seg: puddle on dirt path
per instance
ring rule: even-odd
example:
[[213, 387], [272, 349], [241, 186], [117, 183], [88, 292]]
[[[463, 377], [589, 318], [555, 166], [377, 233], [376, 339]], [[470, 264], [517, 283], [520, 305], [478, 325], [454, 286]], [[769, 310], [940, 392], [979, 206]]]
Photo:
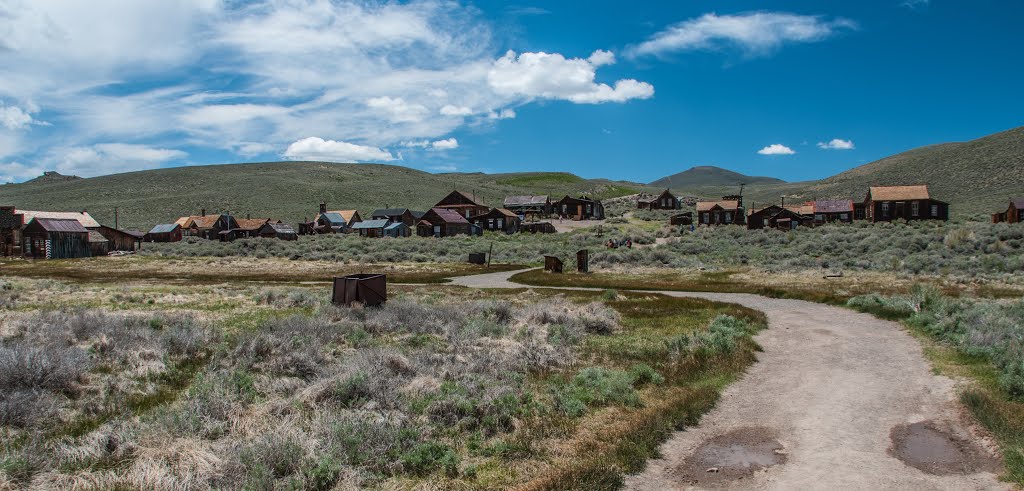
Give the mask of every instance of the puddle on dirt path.
[[783, 448], [770, 429], [758, 427], [751, 427], [739, 429], [710, 439], [699, 446], [675, 471], [680, 481], [707, 486], [743, 479], [751, 476], [756, 472], [771, 466], [783, 464], [787, 456], [781, 452]]
[[891, 455], [908, 465], [930, 474], [944, 475], [953, 474], [970, 474], [986, 470], [993, 471], [998, 470], [998, 462], [983, 450], [972, 443], [958, 438], [940, 429], [933, 421], [921, 422], [894, 427], [890, 434], [892, 445], [888, 451]]

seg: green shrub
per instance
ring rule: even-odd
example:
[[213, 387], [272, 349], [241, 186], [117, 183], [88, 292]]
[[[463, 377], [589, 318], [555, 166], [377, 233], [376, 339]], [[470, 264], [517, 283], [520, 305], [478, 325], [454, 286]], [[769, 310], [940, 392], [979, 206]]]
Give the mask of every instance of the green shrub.
[[425, 442], [416, 445], [401, 457], [401, 462], [405, 471], [414, 475], [423, 476], [438, 472], [450, 477], [456, 477], [458, 474], [459, 458], [457, 454], [450, 446], [436, 442]]

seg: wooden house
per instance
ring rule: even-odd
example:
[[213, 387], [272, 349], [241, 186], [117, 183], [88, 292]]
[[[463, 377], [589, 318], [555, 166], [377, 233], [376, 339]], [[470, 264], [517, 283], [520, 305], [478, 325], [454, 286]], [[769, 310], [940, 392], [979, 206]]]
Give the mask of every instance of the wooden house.
[[378, 238], [384, 237], [384, 228], [391, 224], [391, 221], [387, 219], [373, 219], [360, 222], [352, 226], [352, 230], [363, 237]]
[[95, 230], [88, 230], [88, 237], [90, 252], [90, 256], [95, 257], [99, 257], [106, 256], [111, 250], [111, 242], [99, 232]]
[[471, 235], [474, 229], [468, 220], [457, 211], [452, 209], [440, 208], [432, 208], [424, 214], [417, 226], [416, 231], [418, 236], [432, 237], [445, 237], [457, 235]]
[[672, 210], [679, 209], [681, 206], [680, 200], [675, 195], [671, 193], [670, 189], [667, 189], [659, 195], [654, 196], [643, 194], [637, 199], [637, 209], [656, 210]]
[[788, 206], [772, 205], [763, 208], [752, 210], [747, 217], [746, 224], [748, 229], [761, 229], [765, 228], [782, 229], [795, 229], [801, 226], [809, 226], [814, 224], [813, 207], [807, 204]]
[[907, 221], [932, 219], [937, 220], [948, 220], [949, 207], [947, 203], [933, 199], [930, 195], [927, 185], [912, 185], [908, 186], [871, 186], [864, 201], [865, 207], [865, 219], [873, 222], [903, 220]]
[[742, 205], [742, 200], [737, 197], [726, 197], [721, 200], [713, 201], [698, 201], [696, 205], [696, 210], [698, 214], [698, 224], [707, 226], [735, 224], [744, 225], [746, 218], [744, 208]]
[[489, 231], [496, 231], [508, 233], [513, 233], [518, 232], [522, 222], [519, 215], [507, 209], [501, 208], [496, 208], [485, 214], [469, 219], [470, 222], [479, 226], [484, 230]]
[[992, 223], [998, 223], [1002, 222], [1011, 223], [1020, 223], [1024, 222], [1024, 198], [1017, 198], [1013, 199], [1010, 199], [1007, 210], [992, 215]]
[[119, 230], [106, 226], [100, 226], [96, 231], [107, 239], [110, 243], [109, 251], [136, 251], [140, 249], [145, 234], [134, 231]]
[[674, 215], [669, 218], [669, 224], [673, 226], [690, 225], [693, 223], [693, 216], [692, 212], [685, 212], [678, 214]]
[[344, 217], [339, 213], [335, 212], [325, 212], [317, 215], [313, 223], [313, 233], [319, 234], [344, 233], [348, 230], [348, 224]]
[[817, 200], [810, 202], [812, 209], [814, 224], [818, 225], [837, 222], [844, 223], [851, 223], [854, 218], [854, 202], [850, 199], [845, 199], [841, 200]]
[[537, 217], [541, 217], [550, 215], [552, 210], [552, 203], [547, 195], [535, 196], [524, 195], [522, 196], [509, 196], [504, 199], [503, 204], [504, 208], [520, 216], [526, 217], [530, 216]]
[[236, 219], [238, 227], [235, 231], [238, 238], [249, 237], [255, 237], [259, 236], [259, 232], [266, 224], [271, 222], [271, 220], [267, 218], [258, 218], [254, 219], [249, 217]]
[[181, 241], [183, 236], [181, 226], [175, 222], [171, 224], [160, 224], [153, 227], [149, 232], [145, 234], [144, 239], [147, 242], [174, 242]]
[[567, 195], [554, 204], [555, 211], [560, 217], [575, 220], [604, 219], [604, 209], [601, 202], [584, 196], [574, 198]]
[[451, 192], [436, 204], [434, 205], [433, 209], [447, 209], [452, 210], [467, 219], [480, 215], [488, 213], [490, 209], [482, 200], [474, 195], [472, 196], [456, 190]]
[[34, 218], [43, 218], [63, 220], [71, 219], [79, 222], [85, 229], [98, 229], [101, 225], [87, 211], [75, 212], [54, 212], [42, 211], [20, 210], [15, 210], [15, 213], [23, 216], [22, 221], [25, 226]]
[[409, 237], [412, 235], [412, 228], [403, 222], [392, 222], [384, 228], [384, 236], [396, 238]]
[[295, 229], [289, 225], [281, 223], [275, 223], [268, 221], [257, 231], [257, 236], [263, 238], [276, 238], [282, 240], [298, 240], [298, 235]]
[[207, 215], [204, 208], [199, 216], [180, 217], [175, 223], [180, 226], [184, 236], [194, 236], [210, 240], [222, 239], [221, 232], [233, 230], [238, 228], [238, 223], [234, 217], [228, 214], [215, 214]]
[[23, 229], [22, 234], [24, 255], [37, 259], [58, 259], [90, 257], [89, 231], [77, 220], [71, 219], [33, 218]]
[[387, 208], [383, 209], [378, 209], [373, 212], [370, 219], [377, 220], [383, 219], [392, 222], [401, 222], [410, 227], [415, 226], [418, 218], [414, 212], [407, 208]]

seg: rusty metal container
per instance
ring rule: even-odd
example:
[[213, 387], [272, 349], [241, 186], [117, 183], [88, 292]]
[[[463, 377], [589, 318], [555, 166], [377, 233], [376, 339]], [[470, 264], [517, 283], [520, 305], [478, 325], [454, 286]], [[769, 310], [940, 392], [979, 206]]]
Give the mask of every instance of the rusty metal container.
[[473, 264], [482, 265], [486, 263], [487, 253], [470, 253], [469, 256], [468, 263]]
[[355, 302], [361, 303], [367, 306], [375, 306], [387, 302], [386, 274], [353, 274], [334, 278], [333, 287], [332, 304], [349, 305]]
[[589, 272], [589, 250], [580, 250], [576, 253], [577, 263], [577, 268], [578, 272], [587, 273]]

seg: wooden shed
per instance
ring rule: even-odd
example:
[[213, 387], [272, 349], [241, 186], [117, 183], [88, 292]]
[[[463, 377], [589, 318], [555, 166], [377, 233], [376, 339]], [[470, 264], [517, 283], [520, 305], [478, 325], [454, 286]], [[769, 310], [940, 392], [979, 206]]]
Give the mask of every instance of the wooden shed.
[[409, 237], [412, 235], [412, 229], [403, 222], [393, 222], [384, 228], [384, 235], [387, 237], [392, 237], [396, 238]]
[[864, 201], [866, 218], [872, 222], [902, 220], [908, 221], [929, 219], [936, 220], [948, 220], [949, 207], [948, 203], [934, 199], [930, 195], [927, 185], [910, 185], [908, 186], [871, 186]]
[[510, 210], [502, 208], [495, 208], [485, 214], [474, 217], [469, 220], [470, 222], [480, 226], [483, 230], [490, 231], [504, 232], [510, 234], [518, 231], [521, 224], [521, 220], [519, 216]]
[[25, 226], [23, 233], [23, 250], [26, 256], [37, 259], [58, 259], [90, 257], [89, 231], [81, 225], [79, 221], [72, 219], [57, 219], [35, 218]]
[[551, 212], [552, 208], [552, 203], [547, 195], [521, 195], [506, 197], [503, 202], [503, 207], [520, 216], [527, 217], [529, 216], [538, 217], [548, 216]]
[[147, 242], [174, 242], [181, 241], [183, 236], [182, 229], [180, 225], [176, 223], [170, 224], [160, 224], [153, 227], [149, 232], [145, 234], [144, 239]]
[[671, 216], [669, 220], [670, 225], [674, 226], [687, 225], [691, 225], [693, 222], [693, 216], [692, 212], [686, 212]]
[[140, 249], [145, 234], [140, 232], [120, 230], [105, 226], [100, 226], [96, 231], [106, 238], [110, 243], [109, 251], [136, 251]]
[[382, 219], [392, 222], [400, 222], [410, 227], [414, 226], [417, 221], [417, 217], [412, 210], [405, 208], [386, 208], [374, 210], [370, 218], [376, 220]]
[[1015, 199], [1010, 199], [1007, 210], [993, 214], [992, 223], [998, 223], [1002, 222], [1011, 223], [1020, 223], [1024, 222], [1024, 198], [1013, 198]]
[[385, 236], [384, 230], [391, 222], [387, 219], [373, 219], [360, 222], [356, 224], [351, 229], [363, 237], [380, 238]]
[[821, 225], [821, 224], [838, 222], [843, 223], [851, 223], [854, 218], [854, 204], [852, 199], [841, 199], [839, 200], [816, 200], [811, 202], [813, 215], [814, 224]]
[[456, 211], [451, 209], [439, 208], [433, 208], [425, 213], [422, 219], [417, 225], [417, 235], [428, 237], [445, 237], [457, 235], [472, 235], [473, 229], [469, 221]]
[[723, 198], [722, 200], [710, 201], [697, 201], [696, 208], [698, 215], [699, 224], [709, 226], [718, 225], [741, 224], [745, 224], [746, 218], [744, 208], [740, 199], [735, 199]]
[[298, 235], [295, 229], [289, 225], [281, 223], [276, 223], [268, 222], [260, 228], [257, 234], [259, 237], [266, 238], [276, 238], [282, 240], [298, 240]]

